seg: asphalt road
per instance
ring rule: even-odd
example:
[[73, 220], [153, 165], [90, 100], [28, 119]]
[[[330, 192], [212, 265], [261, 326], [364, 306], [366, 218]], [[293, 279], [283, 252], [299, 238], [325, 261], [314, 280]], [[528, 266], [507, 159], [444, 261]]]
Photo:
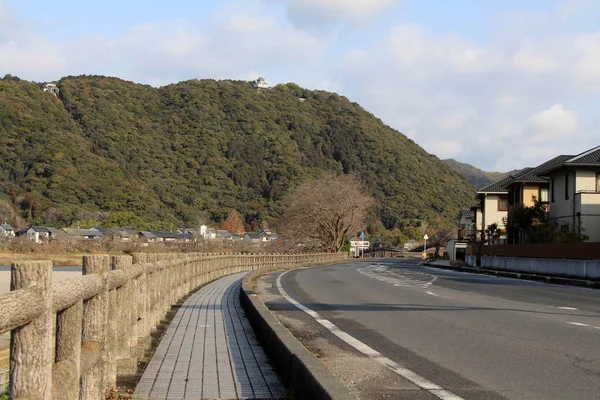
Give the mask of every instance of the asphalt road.
[[[600, 291], [442, 270], [417, 265], [417, 261], [402, 259], [366, 259], [356, 262], [290, 271], [281, 276], [280, 286], [287, 295], [334, 325], [321, 323], [283, 298], [276, 284], [277, 273], [262, 279], [268, 305], [292, 331], [362, 398], [459, 399], [600, 399]], [[341, 339], [346, 333], [363, 345], [363, 353]], [[378, 352], [381, 356], [365, 356], [364, 348]], [[410, 379], [410, 372], [425, 382]], [[390, 359], [393, 367], [383, 365]]]

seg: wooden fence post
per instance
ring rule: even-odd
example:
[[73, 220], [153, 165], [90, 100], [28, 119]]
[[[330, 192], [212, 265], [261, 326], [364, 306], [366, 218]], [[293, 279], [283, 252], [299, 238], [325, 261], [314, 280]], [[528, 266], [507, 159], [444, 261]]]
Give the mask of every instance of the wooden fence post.
[[[70, 373], [64, 375], [57, 369], [63, 369], [55, 365], [53, 374], [56, 374], [56, 379], [53, 379], [53, 398], [57, 400], [78, 400], [80, 396], [80, 384], [79, 379], [81, 375], [81, 355], [82, 333], [83, 307], [83, 300], [79, 300], [74, 304], [66, 309], [58, 313], [57, 317], [56, 332], [56, 354], [55, 361], [62, 364], [63, 368], [71, 370]], [[64, 382], [67, 375], [73, 380], [69, 382]]]
[[54, 314], [52, 308], [52, 261], [47, 261], [14, 262], [11, 267], [11, 290], [28, 289], [38, 292], [43, 302], [43, 311], [41, 315], [26, 325], [11, 331], [10, 380], [9, 392], [11, 399], [23, 398], [44, 400], [52, 398], [52, 320]]
[[84, 304], [84, 314], [82, 330], [82, 339], [83, 343], [93, 342], [97, 343], [101, 354], [99, 361], [82, 376], [81, 383], [81, 398], [86, 400], [101, 399], [104, 397], [104, 392], [107, 387], [107, 381], [108, 359], [107, 354], [108, 350], [108, 331], [107, 326], [109, 322], [108, 317], [109, 299], [108, 288], [109, 256], [83, 256], [83, 275], [95, 273], [102, 278], [104, 286], [101, 292], [97, 295], [87, 300]]

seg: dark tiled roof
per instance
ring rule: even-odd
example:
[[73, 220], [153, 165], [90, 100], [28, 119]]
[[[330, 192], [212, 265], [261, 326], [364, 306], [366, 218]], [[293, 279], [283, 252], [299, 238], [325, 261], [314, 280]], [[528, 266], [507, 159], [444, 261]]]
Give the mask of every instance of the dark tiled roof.
[[509, 176], [502, 179], [492, 183], [488, 185], [477, 190], [477, 193], [507, 193], [507, 191], [504, 187], [508, 182], [512, 180], [512, 176]]
[[15, 229], [9, 224], [4, 224], [0, 225], [3, 229], [9, 231], [9, 230], [12, 231]]
[[149, 232], [158, 238], [171, 239], [189, 239], [193, 236], [192, 235], [185, 233], [180, 233], [168, 232], [156, 231], [154, 230]]
[[537, 173], [542, 176], [546, 176], [551, 172], [564, 166], [596, 166], [600, 167], [600, 145], [575, 156], [571, 155], [565, 155], [559, 156], [537, 167]]
[[566, 164], [583, 165], [589, 165], [600, 166], [600, 146], [599, 146], [578, 155], [566, 161]]
[[260, 240], [260, 235], [258, 233], [254, 232], [248, 232], [244, 235], [247, 235], [250, 239], [259, 240]]
[[474, 211], [471, 210], [466, 208], [462, 208], [459, 213], [459, 216], [472, 217], [474, 216]]

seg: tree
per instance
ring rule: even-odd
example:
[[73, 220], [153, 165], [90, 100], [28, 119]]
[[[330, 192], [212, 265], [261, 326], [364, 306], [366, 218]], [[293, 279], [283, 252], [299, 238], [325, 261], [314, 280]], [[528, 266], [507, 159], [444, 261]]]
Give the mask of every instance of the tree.
[[441, 226], [442, 227], [429, 228], [428, 230], [429, 242], [431, 246], [435, 248], [435, 253], [434, 257], [439, 259], [440, 253], [440, 248], [447, 245], [448, 241], [452, 239], [454, 233], [453, 230], [447, 227]]
[[223, 224], [224, 229], [231, 233], [244, 235], [246, 232], [242, 220], [239, 215], [236, 209], [233, 209], [229, 214]]
[[278, 230], [283, 241], [293, 248], [298, 248], [334, 252], [340, 251], [348, 234], [358, 232], [364, 228], [367, 211], [374, 203], [373, 197], [368, 193], [365, 185], [351, 175], [338, 175], [327, 174], [321, 178], [305, 182], [292, 191], [284, 202], [284, 208], [283, 215], [278, 224]]
[[497, 223], [492, 223], [486, 228], [485, 233], [489, 244], [497, 244], [498, 240], [500, 237], [501, 231]]

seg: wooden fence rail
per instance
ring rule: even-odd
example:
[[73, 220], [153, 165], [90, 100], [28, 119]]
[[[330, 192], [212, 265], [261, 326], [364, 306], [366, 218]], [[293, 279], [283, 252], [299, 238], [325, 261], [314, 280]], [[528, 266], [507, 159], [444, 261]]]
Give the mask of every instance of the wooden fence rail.
[[266, 267], [270, 268], [312, 265], [344, 260], [347, 254], [261, 254], [169, 253], [165, 254], [135, 254], [131, 256], [96, 255], [83, 257], [83, 276], [52, 285], [52, 261], [14, 262], [11, 268], [11, 292], [0, 296], [0, 334], [11, 331], [10, 381], [9, 386], [10, 398], [15, 400], [80, 399], [102, 399], [106, 389], [116, 385], [117, 375], [136, 374], [138, 362], [150, 342], [150, 335], [174, 304], [187, 294], [207, 283], [226, 275]]

